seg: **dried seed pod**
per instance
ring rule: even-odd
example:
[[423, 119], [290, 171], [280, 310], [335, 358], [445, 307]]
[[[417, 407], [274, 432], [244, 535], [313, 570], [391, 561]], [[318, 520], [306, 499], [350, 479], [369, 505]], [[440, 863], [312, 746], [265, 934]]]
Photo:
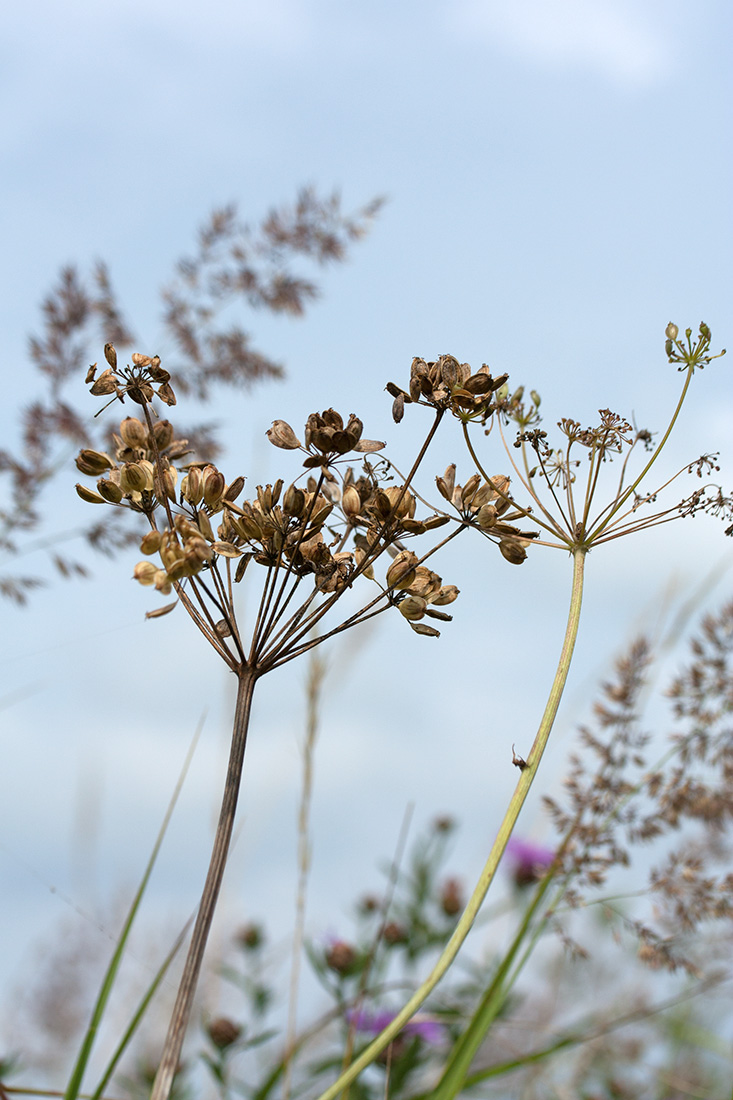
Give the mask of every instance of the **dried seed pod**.
[[91, 503], [108, 503], [104, 497], [83, 485], [77, 483], [75, 487], [77, 493], [80, 498], [86, 502]]
[[349, 485], [343, 492], [341, 504], [345, 515], [350, 519], [358, 516], [361, 510], [361, 500], [359, 492], [353, 485]]
[[133, 578], [143, 585], [148, 586], [154, 584], [157, 575], [159, 571], [158, 567], [153, 563], [148, 561], [144, 561], [136, 564], [133, 571]]
[[165, 382], [159, 386], [157, 393], [160, 400], [170, 407], [176, 405], [177, 401], [174, 391], [168, 382]]
[[196, 467], [191, 467], [182, 480], [181, 489], [182, 496], [190, 503], [197, 506], [203, 498], [203, 481], [201, 470]]
[[223, 497], [226, 486], [225, 480], [223, 475], [213, 464], [205, 467], [202, 473], [203, 487], [203, 496], [204, 504], [209, 508], [216, 509]]
[[101, 478], [96, 482], [99, 492], [107, 502], [114, 504], [119, 504], [123, 498], [123, 492], [119, 485], [113, 480], [106, 478]]
[[134, 417], [128, 417], [120, 422], [120, 435], [127, 447], [139, 449], [145, 448], [148, 440], [148, 431], [146, 426], [138, 419]]
[[470, 477], [463, 487], [461, 494], [461, 502], [463, 509], [471, 504], [480, 484], [480, 476], [476, 473]]
[[399, 603], [398, 607], [401, 614], [410, 621], [418, 621], [424, 617], [427, 607], [427, 603], [425, 599], [419, 596], [409, 595]]
[[240, 475], [231, 482], [225, 491], [223, 499], [228, 502], [234, 502], [243, 490], [245, 482], [245, 478]]
[[304, 514], [306, 499], [304, 491], [295, 485], [290, 485], [286, 491], [283, 500], [283, 510], [286, 515], [295, 518], [299, 518]]
[[300, 449], [301, 443], [288, 423], [283, 420], [274, 420], [271, 428], [267, 430], [266, 435], [272, 444], [282, 449]]
[[240, 557], [243, 551], [231, 543], [224, 541], [214, 541], [211, 547], [215, 553], [228, 558], [236, 558]]
[[197, 514], [197, 519], [198, 527], [203, 537], [210, 542], [214, 542], [214, 534], [208, 514], [204, 510], [200, 510]]
[[448, 502], [452, 502], [453, 495], [455, 490], [455, 486], [456, 464], [451, 464], [446, 470], [442, 478], [436, 476], [436, 484], [438, 489], [441, 494]]
[[443, 606], [451, 603], [455, 601], [459, 594], [459, 589], [454, 585], [447, 585], [440, 588], [439, 592], [430, 601], [433, 606]]
[[99, 476], [105, 473], [107, 470], [114, 469], [116, 464], [110, 456], [105, 453], [89, 449], [82, 449], [76, 459], [76, 464], [79, 471], [88, 476]]
[[476, 518], [481, 529], [485, 531], [489, 530], [497, 523], [498, 517], [498, 512], [496, 507], [491, 504], [484, 504], [478, 511]]
[[117, 392], [118, 385], [112, 369], [107, 368], [91, 386], [90, 393], [95, 396], [105, 396]]
[[415, 578], [418, 559], [414, 552], [407, 550], [403, 550], [394, 558], [387, 571], [386, 578], [387, 586], [402, 589], [408, 588]]
[[140, 493], [147, 487], [147, 473], [139, 463], [126, 463], [121, 467], [120, 474], [120, 487], [125, 494]]
[[173, 426], [169, 420], [163, 419], [156, 422], [153, 427], [154, 436], [158, 449], [162, 451], [169, 447], [173, 440], [174, 434]]
[[142, 537], [140, 544], [140, 548], [141, 552], [147, 555], [151, 555], [158, 552], [160, 548], [162, 540], [162, 533], [157, 530], [151, 530]]
[[502, 539], [499, 543], [499, 549], [506, 560], [512, 564], [520, 565], [526, 560], [527, 555], [525, 549], [518, 541], [509, 539]]
[[422, 564], [415, 569], [415, 576], [412, 582], [406, 587], [410, 595], [417, 596], [428, 602], [433, 602], [433, 597], [437, 595], [441, 588], [442, 582], [441, 578], [435, 573]]

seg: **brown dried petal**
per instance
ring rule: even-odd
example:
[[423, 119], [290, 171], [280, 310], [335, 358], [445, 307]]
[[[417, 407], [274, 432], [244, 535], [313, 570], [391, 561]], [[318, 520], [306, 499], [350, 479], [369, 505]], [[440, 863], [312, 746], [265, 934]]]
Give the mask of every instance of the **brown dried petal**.
[[151, 385], [145, 381], [134, 386], [129, 386], [127, 392], [131, 399], [137, 403], [143, 405], [151, 402], [154, 395], [154, 391]]
[[359, 492], [353, 485], [349, 485], [343, 492], [342, 501], [342, 507], [346, 516], [350, 518], [357, 516], [361, 510], [361, 500]]
[[496, 507], [492, 504], [484, 504], [479, 510], [476, 517], [479, 525], [483, 531], [488, 531], [497, 524], [498, 514]]

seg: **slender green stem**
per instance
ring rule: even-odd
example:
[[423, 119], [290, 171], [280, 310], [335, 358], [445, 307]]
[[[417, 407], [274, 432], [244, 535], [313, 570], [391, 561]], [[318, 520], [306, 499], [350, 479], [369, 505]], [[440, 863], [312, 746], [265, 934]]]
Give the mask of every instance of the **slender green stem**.
[[319, 1100], [332, 1100], [366, 1068], [395, 1037], [420, 1007], [448, 970], [466, 938], [472, 926], [495, 875], [500, 861], [530, 789], [552, 729], [568, 674], [578, 631], [582, 601], [585, 555], [584, 547], [575, 547], [574, 552], [574, 569], [568, 622], [557, 670], [537, 734], [495, 841], [474, 891], [447, 945], [430, 974], [391, 1022], [333, 1084], [320, 1095]]
[[239, 670], [239, 683], [229, 761], [218, 825], [208, 871], [185, 965], [150, 1100], [166, 1100], [170, 1095], [184, 1040], [206, 945], [224, 873], [233, 827], [242, 773], [254, 689], [258, 672], [248, 666]]

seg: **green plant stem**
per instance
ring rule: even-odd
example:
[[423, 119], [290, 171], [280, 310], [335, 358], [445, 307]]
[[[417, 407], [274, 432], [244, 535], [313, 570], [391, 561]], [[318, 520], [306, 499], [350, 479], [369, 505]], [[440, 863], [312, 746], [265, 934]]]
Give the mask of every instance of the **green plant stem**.
[[391, 1022], [333, 1084], [321, 1094], [318, 1100], [334, 1100], [377, 1056], [395, 1037], [420, 1007], [448, 970], [469, 933], [495, 875], [500, 861], [530, 789], [549, 738], [568, 676], [579, 625], [584, 581], [585, 548], [578, 546], [573, 549], [574, 567], [569, 615], [559, 662], [542, 719], [530, 752], [488, 858], [472, 895], [449, 941], [430, 974]]
[[550, 872], [539, 886], [531, 903], [528, 907], [510, 947], [505, 955], [468, 1026], [454, 1045], [438, 1084], [429, 1095], [431, 1100], [446, 1100], [456, 1095], [464, 1085], [472, 1062], [488, 1031], [505, 1001], [507, 989], [507, 978], [534, 917], [553, 880]]
[[144, 895], [195, 750], [203, 726], [200, 722], [192, 741], [139, 886], [135, 894], [113, 955], [104, 977], [80, 1051], [72, 1071], [64, 1096], [65, 1100], [75, 1100], [80, 1094], [83, 1077], [88, 1065], [94, 1043], [125, 951], [132, 927]]
[[242, 773], [254, 689], [258, 672], [247, 665], [240, 669], [231, 748], [219, 819], [208, 871], [195, 924], [166, 1039], [151, 1095], [151, 1100], [165, 1100], [169, 1097], [178, 1066], [208, 937], [224, 873], [233, 828]]

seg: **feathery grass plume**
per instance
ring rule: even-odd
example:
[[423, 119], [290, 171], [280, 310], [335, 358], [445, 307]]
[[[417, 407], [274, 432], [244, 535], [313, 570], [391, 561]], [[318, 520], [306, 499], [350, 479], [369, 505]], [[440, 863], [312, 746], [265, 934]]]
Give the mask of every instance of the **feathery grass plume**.
[[[175, 347], [175, 371], [179, 390], [207, 402], [219, 385], [247, 389], [259, 383], [284, 377], [284, 367], [253, 346], [251, 336], [237, 323], [224, 322], [221, 313], [233, 305], [302, 317], [309, 303], [319, 295], [319, 286], [307, 271], [347, 259], [349, 248], [367, 233], [383, 202], [378, 198], [352, 213], [343, 212], [339, 195], [321, 196], [313, 188], [304, 188], [292, 204], [272, 209], [255, 227], [242, 222], [234, 203], [213, 213], [200, 230], [196, 255], [177, 264], [175, 278], [161, 291], [163, 337]], [[90, 355], [90, 349], [104, 341], [125, 349], [135, 344], [134, 329], [125, 318], [106, 265], [99, 261], [87, 278], [73, 266], [64, 267], [42, 305], [43, 328], [29, 340], [30, 360], [43, 377], [44, 394], [23, 411], [20, 444], [0, 449], [0, 474], [6, 474], [6, 502], [0, 506], [0, 551], [9, 559], [36, 551], [46, 552], [57, 574], [63, 577], [86, 576], [87, 568], [77, 557], [59, 553], [59, 544], [82, 538], [92, 549], [108, 555], [131, 545], [137, 535], [112, 512], [101, 522], [70, 531], [46, 532], [43, 494], [58, 472], [66, 467], [68, 450], [85, 444], [105, 453], [113, 444], [102, 428], [92, 440], [87, 416], [67, 390]], [[9, 567], [0, 577], [0, 595], [22, 605], [46, 580], [32, 573], [21, 574]], [[219, 447], [214, 426], [200, 423], [182, 432], [197, 453], [215, 460]]]
[[[211, 863], [154, 1092], [155, 1100], [167, 1098], [179, 1058], [224, 869], [235, 815], [254, 688], [260, 677], [344, 631], [394, 607], [417, 634], [436, 638], [440, 632], [423, 618], [450, 622], [451, 616], [438, 608], [454, 601], [458, 592], [423, 563], [462, 530], [458, 527], [420, 556], [405, 544], [446, 524], [446, 518], [435, 514], [418, 519], [411, 481], [441, 420], [437, 416], [404, 484], [385, 487], [386, 466], [369, 461], [385, 444], [364, 438], [362, 421], [352, 413], [346, 421], [333, 408], [308, 416], [302, 443], [287, 423], [277, 420], [267, 434], [275, 447], [303, 455], [301, 473], [286, 489], [284, 479], [257, 488], [253, 498], [239, 502], [246, 480], [240, 476], [229, 482], [212, 463], [186, 462], [188, 448], [168, 420], [156, 417], [155, 401], [172, 408], [177, 402], [170, 375], [158, 358], [134, 353], [130, 364], [122, 367], [112, 344], [105, 345], [106, 366], [98, 375], [96, 365], [86, 373], [92, 396], [139, 405], [143, 418], [126, 417], [113, 439], [112, 454], [85, 447], [76, 460], [79, 471], [96, 479], [96, 489], [78, 483], [77, 492], [84, 501], [144, 517], [150, 527], [139, 543], [145, 558], [134, 567], [134, 579], [166, 596], [175, 592], [176, 601], [148, 612], [150, 618], [171, 612], [179, 600], [196, 626], [237, 677], [239, 685], [229, 766]], [[260, 589], [259, 603], [253, 621], [240, 625], [235, 606], [235, 588], [246, 576]], [[334, 624], [323, 621], [356, 583], [367, 587], [366, 602]], [[381, 582], [375, 568], [385, 553], [392, 559]], [[349, 456], [362, 457], [360, 468], [349, 464]]]

